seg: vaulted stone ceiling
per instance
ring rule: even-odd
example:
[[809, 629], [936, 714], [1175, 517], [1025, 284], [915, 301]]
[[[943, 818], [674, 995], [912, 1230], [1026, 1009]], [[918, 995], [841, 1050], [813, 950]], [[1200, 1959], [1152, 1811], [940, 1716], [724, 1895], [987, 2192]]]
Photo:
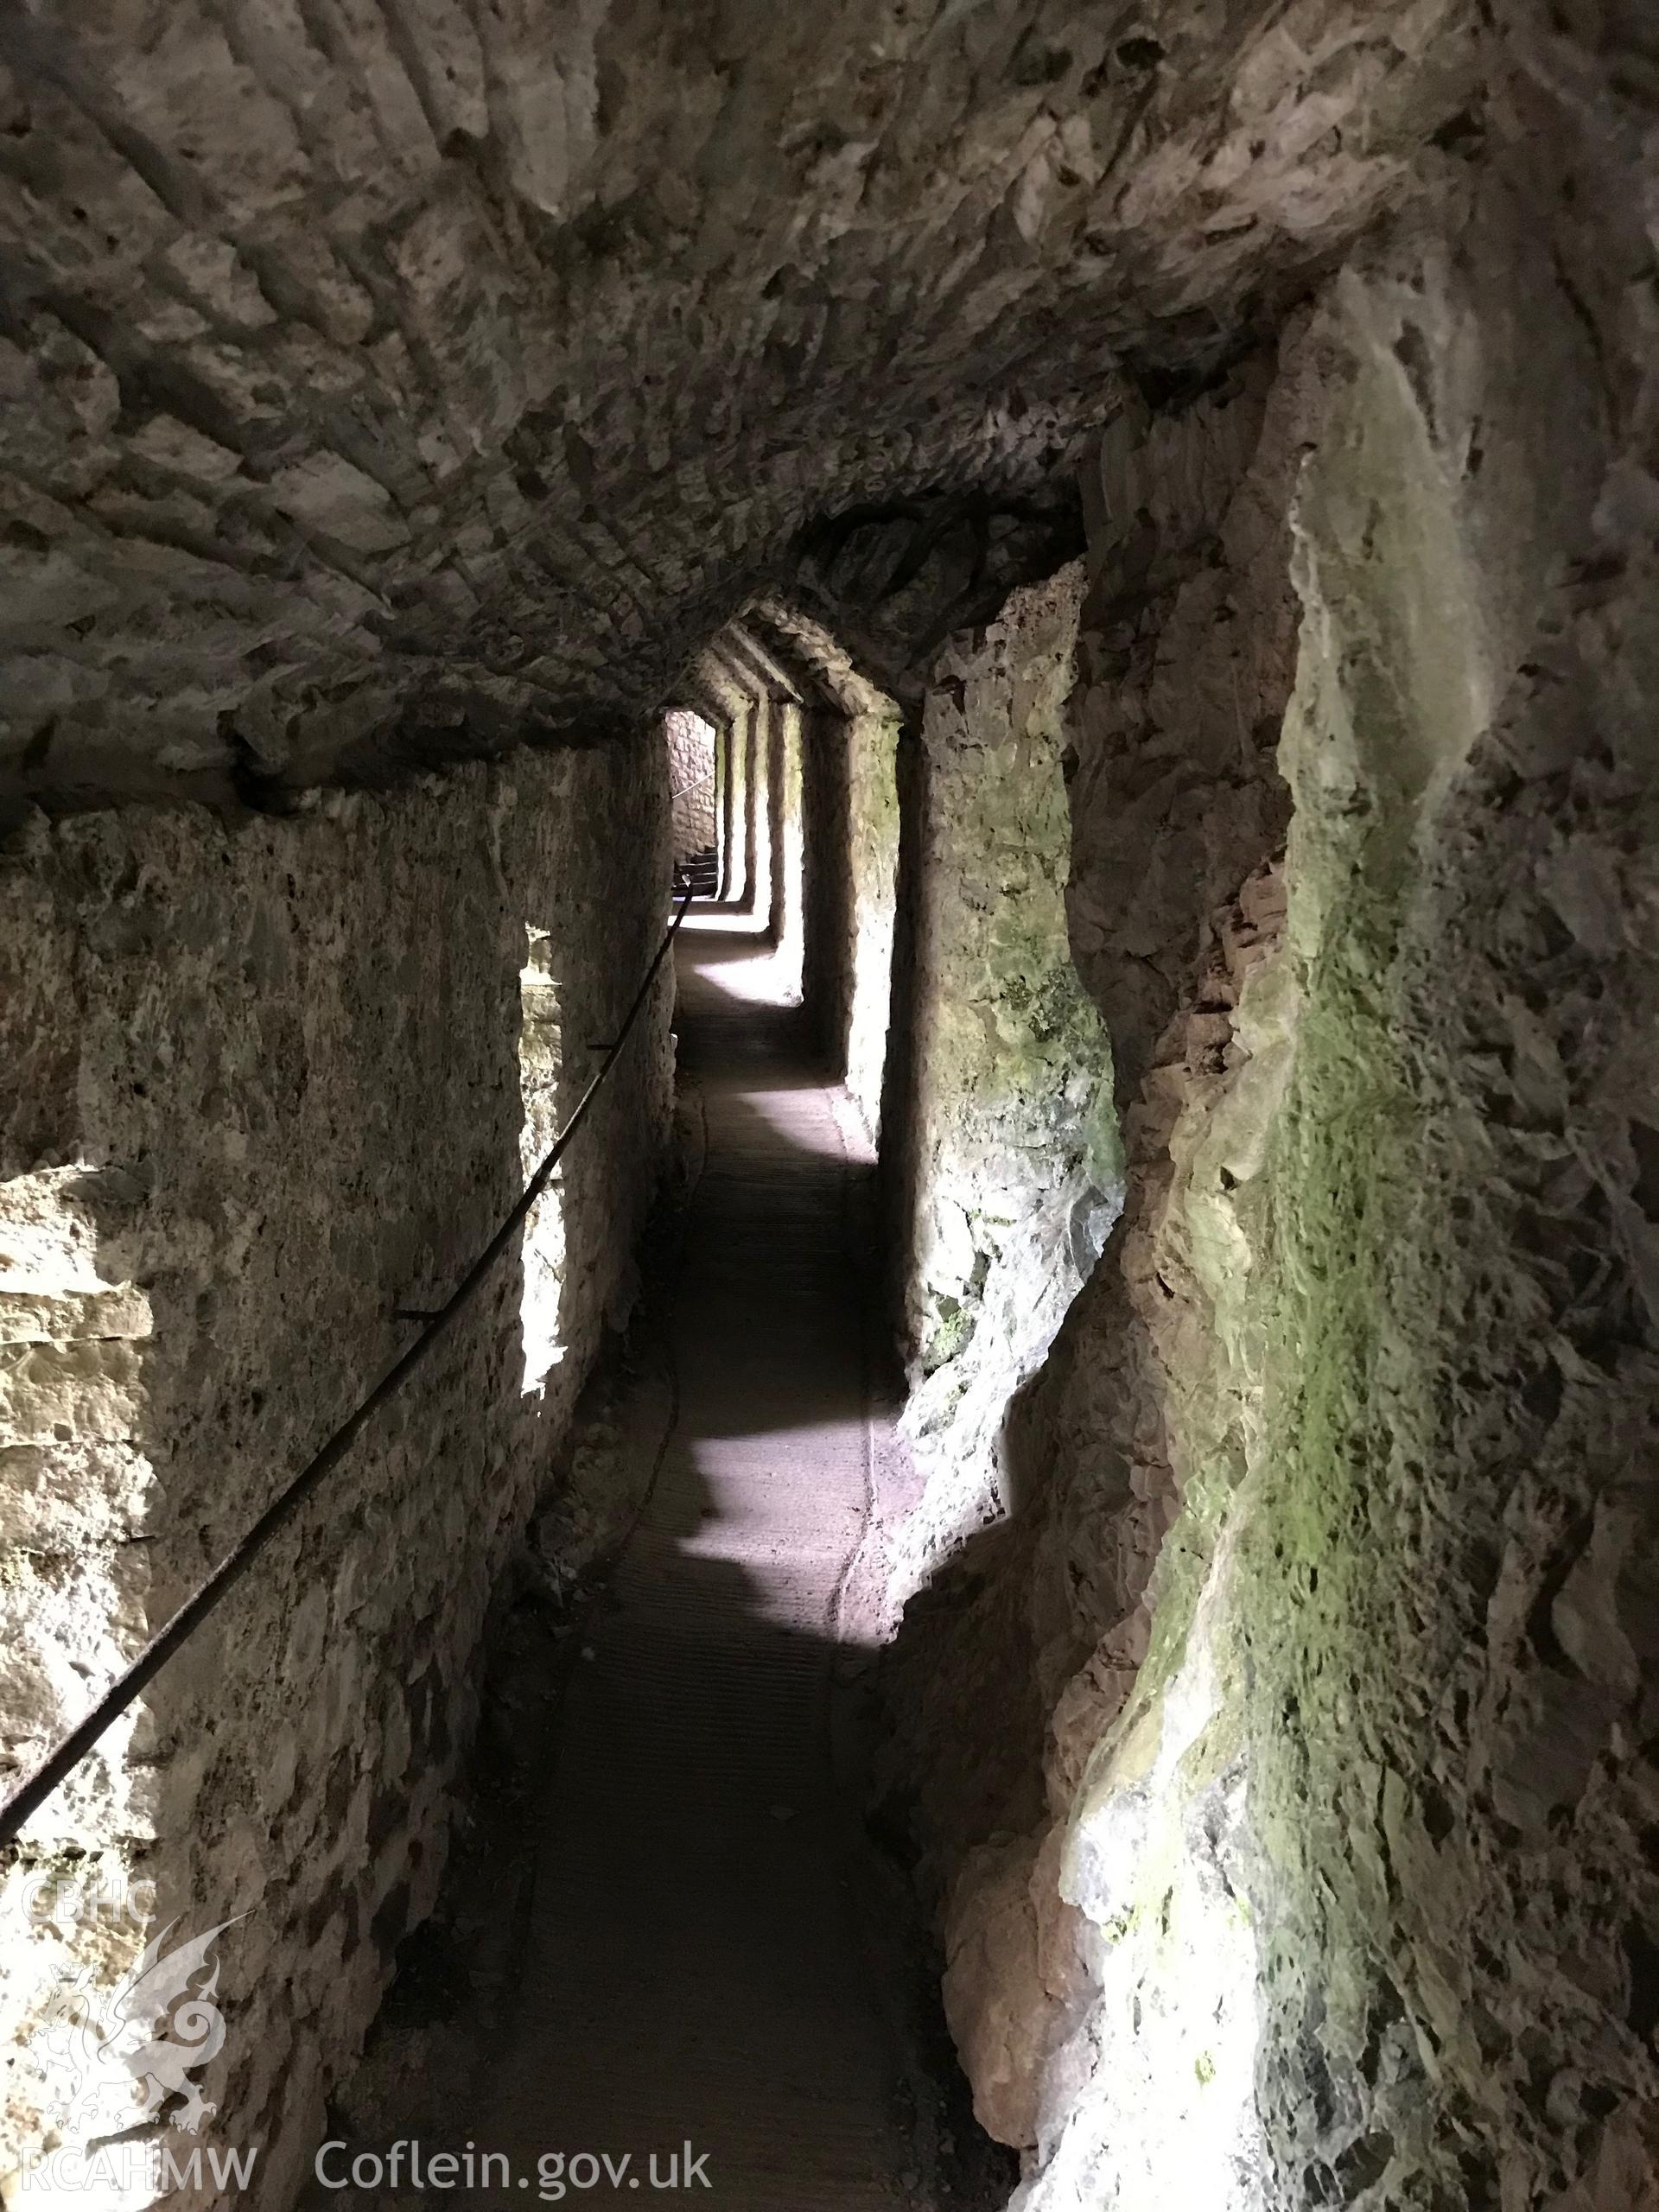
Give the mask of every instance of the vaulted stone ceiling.
[[823, 569], [825, 519], [972, 493], [981, 521], [1064, 477], [1077, 439], [1126, 390], [1203, 370], [1388, 200], [1435, 132], [1454, 143], [1473, 67], [1470, 9], [1440, 0], [42, 0], [0, 21], [0, 412], [6, 668], [0, 765], [8, 791], [62, 805], [162, 790], [276, 803], [296, 784], [369, 778], [529, 738], [596, 738], [664, 696], [688, 654], [756, 589], [788, 586], [800, 549]]

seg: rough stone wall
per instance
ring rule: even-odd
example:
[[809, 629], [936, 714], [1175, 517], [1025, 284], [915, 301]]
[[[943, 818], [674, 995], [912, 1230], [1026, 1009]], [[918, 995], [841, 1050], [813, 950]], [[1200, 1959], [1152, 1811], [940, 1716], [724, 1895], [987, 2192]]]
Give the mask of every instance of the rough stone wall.
[[830, 705], [811, 710], [804, 732], [804, 880], [807, 992], [831, 1065], [838, 1071], [873, 1140], [880, 1131], [893, 994], [899, 825], [894, 760], [899, 720], [898, 707], [857, 669], [836, 639], [792, 607], [768, 601], [753, 612], [782, 650], [792, 653]]
[[808, 706], [803, 732], [803, 805], [808, 829], [804, 854], [804, 998], [830, 1072], [845, 1070], [856, 930], [852, 874], [849, 794], [851, 743], [847, 717], [835, 706], [821, 701]]
[[1279, 10], [1103, 11], [1089, 0], [1015, 0], [991, 10], [867, 0], [823, 10], [674, 1], [480, 12], [442, 0], [346, 9], [226, 0], [114, 10], [46, 0], [0, 22], [6, 617], [5, 786], [65, 798], [168, 787], [209, 795], [424, 763], [630, 717], [669, 695], [687, 653], [792, 558], [798, 532], [816, 516], [945, 489], [1016, 504], [1099, 410], [1103, 361], [1208, 365], [1401, 191], [1413, 154], [1465, 99], [1476, 11], [1459, 0], [1301, 0]]
[[1217, 946], [1220, 914], [1247, 874], [1283, 848], [1290, 796], [1273, 759], [1295, 662], [1296, 608], [1287, 575], [1289, 505], [1318, 372], [1295, 342], [1296, 321], [1278, 346], [1251, 359], [1190, 404], [1151, 416], [1144, 407], [1124, 408], [1107, 427], [1082, 479], [1089, 533], [1090, 594], [1083, 618], [1082, 679], [1066, 709], [1075, 757], [1071, 778], [1072, 864], [1067, 905], [1076, 959], [1112, 1033], [1120, 1099], [1134, 1101], [1173, 1016]]
[[671, 709], [664, 718], [670, 772], [672, 849], [677, 861], [715, 849], [716, 843], [716, 776], [715, 727], [689, 709]]
[[779, 700], [775, 718], [773, 765], [775, 857], [772, 891], [772, 933], [775, 946], [774, 966], [779, 994], [785, 1002], [800, 1004], [804, 995], [805, 937], [804, 898], [804, 847], [807, 828], [804, 809], [804, 706], [798, 696]]
[[[0, 869], [3, 1174], [0, 1187], [4, 1640], [0, 1691], [8, 1755], [32, 1759], [240, 1534], [409, 1338], [392, 1307], [436, 1302], [521, 1187], [521, 1151], [574, 1101], [659, 935], [667, 867], [666, 783], [656, 732], [626, 747], [518, 756], [388, 798], [333, 796], [289, 817], [223, 820], [191, 808], [32, 822]], [[256, 2202], [286, 2208], [328, 2083], [374, 2013], [397, 1941], [431, 1902], [444, 1854], [446, 1791], [472, 1726], [470, 1667], [488, 1605], [626, 1270], [664, 1141], [669, 1101], [664, 984], [563, 1179], [556, 1358], [526, 1326], [524, 1271], [510, 1263], [308, 1511], [32, 1825], [5, 1886], [5, 2144], [13, 2159], [71, 2121], [43, 2091], [27, 2046], [32, 2014], [67, 1960], [113, 1983], [175, 1914], [195, 1933], [245, 1915], [219, 1941], [227, 2042], [201, 2084], [262, 2156]], [[62, 1944], [16, 1910], [20, 1887], [40, 1867], [156, 1883], [154, 1919]]]
[[[1251, 372], [1205, 428], [1203, 401], [1119, 433], [1121, 456], [1150, 445], [1175, 511], [1195, 486], [1212, 525], [1186, 545], [1187, 575], [1128, 596], [1129, 499], [1091, 517], [1091, 665], [1115, 696], [1077, 697], [1075, 936], [1129, 1085], [1125, 1218], [1016, 1422], [1039, 1478], [1031, 1510], [976, 1545], [907, 1624], [896, 1677], [922, 1745], [988, 1747], [988, 1777], [937, 1758], [918, 1813], [951, 1947], [947, 2000], [985, 2118], [1028, 2152], [1022, 2212], [1194, 2204], [1585, 2212], [1654, 2200], [1656, 2127], [1652, 1617], [1659, 1543], [1648, 1496], [1656, 1399], [1652, 1157], [1654, 772], [1646, 708], [1659, 668], [1654, 544], [1650, 56], [1632, 19], [1605, 20], [1601, 49], [1516, 10], [1505, 60], [1440, 181], [1441, 209], [1353, 261], [1287, 336], [1275, 377]], [[1288, 690], [1277, 761], [1295, 802], [1282, 866], [1271, 851], [1286, 815], [1264, 741]], [[1152, 559], [1182, 534], [1147, 500]], [[1024, 1658], [1040, 1688], [995, 1700]], [[1033, 1714], [1043, 1738], [1041, 1791], [1030, 1781]], [[1011, 1713], [1027, 1748], [1001, 1758]]]
[[1263, 1015], [1248, 1042], [1241, 1034], [1238, 1002], [1282, 935], [1282, 862], [1290, 801], [1275, 748], [1294, 672], [1299, 607], [1290, 576], [1291, 505], [1302, 453], [1318, 423], [1322, 366], [1298, 319], [1274, 353], [1247, 364], [1211, 394], [1141, 425], [1109, 428], [1088, 480], [1094, 509], [1079, 684], [1066, 709], [1073, 747], [1072, 948], [1112, 1034], [1127, 1161], [1126, 1205], [1109, 1257], [1078, 1300], [1028, 1420], [1031, 1451], [1051, 1471], [1037, 1505], [1032, 1626], [1044, 1700], [1062, 1700], [1052, 1729], [1059, 1798], [1077, 1775], [1077, 1749], [1114, 1718], [1147, 1645], [1147, 1582], [1177, 1503], [1205, 1469], [1234, 1461], [1243, 1448], [1218, 1311], [1249, 1268], [1232, 1195], [1250, 1176], [1233, 1160], [1218, 1213], [1206, 1128], [1230, 1120], [1233, 1150], [1249, 1152], [1237, 1125], [1272, 1103]]
[[1357, 268], [1329, 310], [1344, 374], [1299, 506], [1304, 649], [1286, 754], [1297, 795], [1291, 921], [1303, 1002], [1295, 1077], [1274, 1146], [1277, 1217], [1259, 1503], [1243, 1569], [1242, 1642], [1264, 1691], [1249, 1707], [1266, 2008], [1260, 2080], [1276, 2182], [1353, 2176], [1382, 2200], [1568, 2209], [1651, 2201], [1659, 2184], [1654, 1985], [1659, 1885], [1652, 1861], [1654, 1624], [1659, 1549], [1651, 1491], [1659, 1333], [1652, 1171], [1656, 776], [1649, 703], [1659, 664], [1654, 325], [1651, 33], [1647, 67], [1599, 79], [1583, 48], [1560, 34], [1527, 44], [1493, 123], [1513, 150], [1450, 207], [1445, 231]]
[[865, 711], [818, 711], [806, 743], [809, 893], [817, 901], [809, 916], [809, 947], [818, 955], [809, 982], [808, 1000], [818, 1015], [829, 1055], [873, 1141], [879, 1137], [887, 1050], [893, 976], [898, 823], [893, 760], [898, 729], [897, 715], [887, 701]]
[[855, 918], [845, 1023], [845, 1084], [873, 1139], [880, 1142], [892, 1008], [899, 826], [895, 762], [899, 721], [884, 700], [855, 714], [848, 723], [848, 812], [852, 910]]
[[715, 652], [707, 648], [698, 658], [697, 669], [711, 712], [723, 737], [724, 774], [721, 792], [719, 893], [721, 899], [741, 906], [752, 902], [753, 890], [750, 878], [752, 844], [751, 754], [753, 703], [748, 694], [735, 683]]
[[976, 1526], [1008, 1508], [1014, 1479], [1002, 1434], [1008, 1401], [1041, 1361], [1078, 1286], [1093, 1265], [1122, 1199], [1121, 1168], [1107, 1036], [1076, 975], [1068, 943], [1063, 893], [1071, 839], [1061, 760], [1084, 575], [1074, 564], [1048, 583], [1017, 592], [987, 631], [954, 640], [933, 667], [921, 731], [920, 911], [912, 953], [910, 1092], [903, 1118], [907, 1210], [898, 1224], [906, 1298], [905, 1337], [914, 1385], [906, 1420], [928, 1484], [906, 1535], [912, 1552], [897, 1580], [912, 1588]]
[[735, 873], [736, 842], [741, 833], [742, 791], [744, 776], [743, 752], [735, 724], [726, 725], [723, 750], [726, 770], [721, 780], [719, 840], [720, 868], [718, 889], [721, 899], [733, 898]]
[[778, 847], [779, 751], [776, 741], [780, 702], [766, 687], [754, 684], [751, 677], [747, 795], [749, 861], [748, 871], [749, 901], [753, 913], [769, 925], [773, 918]]
[[1269, 749], [1293, 677], [1296, 612], [1288, 572], [1288, 502], [1310, 414], [1306, 350], [1293, 333], [1281, 349], [1185, 407], [1108, 427], [1084, 485], [1091, 536], [1072, 683], [1058, 712], [1067, 782], [1071, 951], [1122, 1037], [1113, 1051], [1124, 1152], [1122, 1215], [1099, 1267], [1065, 1286], [1064, 1321], [1043, 1368], [1008, 1402], [1009, 1377], [987, 1374], [992, 1421], [1001, 1389], [1010, 1517], [975, 1541], [911, 1610], [891, 1669], [899, 1727], [887, 1769], [919, 1847], [924, 1886], [948, 1911], [950, 2010], [989, 2124], [1015, 2142], [1034, 2139], [1039, 2064], [1058, 1995], [1033, 1980], [1036, 1927], [1030, 1889], [1039, 1860], [1053, 1915], [1054, 1817], [1068, 1811], [1088, 1750], [1122, 1705], [1148, 1643], [1147, 1584], [1188, 1472], [1169, 1402], [1224, 1399], [1205, 1269], [1239, 1258], [1236, 1245], [1194, 1235], [1186, 1205], [1198, 1135], [1233, 1087], [1241, 1058], [1233, 1011], [1243, 978], [1276, 938], [1283, 902], [1273, 867], [1289, 803]]

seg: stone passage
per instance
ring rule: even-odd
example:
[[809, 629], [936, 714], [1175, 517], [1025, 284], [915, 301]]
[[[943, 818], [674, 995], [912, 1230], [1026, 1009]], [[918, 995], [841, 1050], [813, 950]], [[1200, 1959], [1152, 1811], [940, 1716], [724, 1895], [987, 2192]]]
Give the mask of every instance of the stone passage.
[[906, 2153], [898, 2113], [899, 2060], [878, 2012], [874, 1962], [863, 1958], [830, 1753], [830, 1676], [839, 1586], [865, 1522], [867, 1408], [856, 1277], [845, 1230], [848, 1172], [828, 1091], [807, 1071], [797, 1014], [753, 997], [768, 960], [755, 938], [689, 925], [682, 938], [682, 1064], [695, 1069], [707, 1122], [707, 1161], [692, 1204], [675, 1338], [681, 1411], [653, 1499], [583, 1649], [546, 1783], [543, 1836], [518, 2016], [497, 2082], [497, 2109], [475, 2113], [475, 2134], [527, 2171], [549, 2147], [631, 2152], [707, 2152], [715, 2202], [765, 2212], [900, 2206]]
[[[540, 1207], [428, 1364], [249, 1579], [0, 1851], [0, 2212], [44, 2197], [118, 2212], [181, 2196], [164, 2159], [257, 2158], [251, 2183], [188, 2185], [189, 2212], [359, 2212], [315, 2164], [324, 2141], [378, 2166], [378, 2111], [445, 2105], [422, 2139], [512, 2153], [520, 2205], [544, 2156], [706, 2156], [723, 2203], [1035, 2212], [1659, 2212], [1659, 15], [1651, 0], [842, 0], [836, 7], [432, 0], [28, 0], [0, 28], [0, 1794], [70, 1729], [448, 1298], [609, 1051], [682, 881], [706, 901], [687, 947], [683, 1058], [709, 1122], [669, 1389], [653, 1283], [673, 1066], [667, 972]], [[171, 2091], [89, 2021], [128, 2020], [152, 1944], [212, 1936], [215, 2027]], [[890, 1357], [908, 1399], [872, 1421]]]

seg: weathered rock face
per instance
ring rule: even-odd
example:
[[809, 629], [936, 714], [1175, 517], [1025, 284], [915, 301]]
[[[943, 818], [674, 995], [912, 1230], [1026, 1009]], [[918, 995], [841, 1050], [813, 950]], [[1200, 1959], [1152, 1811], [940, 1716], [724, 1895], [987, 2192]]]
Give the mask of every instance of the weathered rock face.
[[[1251, 1708], [1266, 2008], [1262, 2106], [1277, 2173], [1376, 2174], [1378, 2194], [1571, 2208], [1650, 2196], [1656, 2094], [1649, 1962], [1659, 1901], [1650, 1856], [1652, 1608], [1659, 1541], [1649, 1501], [1655, 1381], [1654, 1227], [1644, 1163], [1656, 996], [1644, 916], [1654, 902], [1655, 766], [1641, 700], [1656, 668], [1653, 454], [1633, 442], [1656, 400], [1650, 302], [1619, 280], [1640, 264], [1630, 194], [1611, 181], [1627, 112], [1609, 101], [1572, 137], [1539, 81], [1579, 103], [1586, 88], [1567, 51], [1541, 48], [1525, 97], [1564, 150], [1563, 174], [1540, 175], [1533, 149], [1457, 207], [1448, 236], [1363, 265], [1332, 312], [1346, 376], [1300, 503], [1305, 643], [1285, 752], [1296, 792], [1291, 924], [1302, 1001], [1294, 1077], [1274, 1143], [1276, 1242], [1265, 1357], [1268, 1420], [1241, 1611], [1255, 1679], [1283, 1688]], [[1582, 209], [1596, 209], [1596, 283], [1573, 313], [1560, 271], [1586, 261]]]
[[671, 709], [663, 720], [669, 760], [672, 851], [676, 861], [683, 861], [714, 849], [716, 844], [716, 734], [715, 727], [696, 713], [683, 709]]
[[[1073, 830], [1068, 905], [1077, 963], [1110, 1028], [1121, 1099], [1134, 1101], [1179, 1009], [1192, 1007], [1194, 976], [1224, 956], [1224, 911], [1248, 875], [1282, 850], [1291, 802], [1274, 756], [1294, 667], [1298, 608], [1288, 578], [1289, 511], [1303, 445], [1311, 434], [1319, 370], [1294, 340], [1298, 322], [1277, 347], [1246, 362], [1179, 412], [1123, 411], [1108, 429], [1082, 477], [1090, 543], [1079, 683], [1066, 709], [1075, 760], [1069, 790]], [[1226, 1042], [1226, 995], [1217, 1001], [1216, 1041]]]
[[1090, 585], [1073, 696], [1074, 947], [1111, 1032], [1125, 1098], [1125, 1217], [1008, 1429], [1034, 1477], [1020, 1513], [968, 1550], [907, 1621], [893, 1678], [925, 1876], [944, 1904], [950, 2015], [987, 2123], [1030, 2151], [1020, 2207], [1475, 2206], [1555, 2212], [1649, 2202], [1656, 2178], [1649, 1616], [1659, 1551], [1646, 1502], [1655, 1402], [1649, 910], [1656, 777], [1641, 705], [1656, 676], [1651, 312], [1641, 137], [1654, 78], [1637, 32], [1608, 23], [1607, 45], [1632, 57], [1613, 94], [1581, 48], [1522, 27], [1484, 117], [1487, 147], [1435, 217], [1358, 256], [1264, 361], [1200, 397], [1109, 430], [1090, 511]]
[[[584, 1085], [660, 934], [667, 875], [666, 776], [658, 733], [633, 746], [514, 758], [387, 799], [335, 794], [289, 819], [222, 823], [194, 808], [34, 822], [0, 870], [0, 1061], [10, 1075], [0, 1109], [0, 1712], [9, 1757], [32, 1762], [230, 1546], [409, 1339], [392, 1309], [436, 1304], [518, 1195], [524, 1169]], [[231, 2032], [200, 2083], [264, 2151], [258, 2202], [288, 2203], [330, 2079], [373, 2016], [397, 1942], [429, 1906], [442, 1866], [448, 1788], [473, 1723], [471, 1667], [491, 1593], [531, 1513], [652, 1192], [669, 1108], [665, 983], [523, 1248], [287, 1535], [33, 1822], [0, 1897], [4, 1945], [6, 2165], [65, 2121], [28, 2050], [36, 2001], [76, 1959], [113, 1987], [149, 1936], [182, 1913], [192, 1935], [245, 1915], [221, 1940], [219, 1993]], [[64, 1935], [22, 1910], [41, 1874], [67, 1876], [72, 1899], [93, 1884], [153, 1883], [154, 1913]]]
[[3, 762], [11, 789], [66, 801], [171, 787], [219, 797], [464, 755], [638, 714], [760, 580], [788, 572], [797, 535], [814, 518], [971, 489], [988, 526], [1052, 476], [1071, 438], [1101, 411], [1103, 363], [1207, 364], [1403, 188], [1411, 158], [1465, 99], [1475, 48], [1462, 0], [1304, 0], [1281, 10], [1103, 11], [1079, 0], [963, 8], [870, 0], [830, 10], [682, 1], [483, 15], [443, 0], [372, 9], [280, 9], [267, 0], [96, 8], [51, 0], [0, 25], [7, 681]]
[[[1270, 360], [1245, 369], [1217, 393], [1103, 447], [1085, 486], [1095, 525], [1086, 594], [1073, 582], [1063, 600], [1067, 648], [1046, 777], [1015, 781], [988, 810], [984, 846], [1030, 843], [1021, 810], [1047, 806], [1047, 959], [1057, 979], [1073, 957], [1122, 1028], [1122, 1050], [1109, 1053], [1097, 1020], [1077, 1024], [1077, 1065], [1093, 1077], [1096, 1130], [1108, 1127], [1114, 1058], [1122, 1104], [1122, 1219], [1099, 1268], [1085, 1249], [1056, 1268], [1039, 1230], [1052, 1213], [1046, 1169], [1080, 1133], [1062, 1109], [1019, 1204], [1006, 1296], [1018, 1313], [1044, 1321], [1022, 1368], [1001, 1358], [1000, 1331], [986, 1332], [978, 1390], [980, 1429], [1005, 1469], [1007, 1520], [976, 1541], [918, 1605], [895, 1656], [899, 1726], [888, 1779], [909, 1798], [929, 1891], [956, 1896], [950, 1926], [971, 1953], [982, 1882], [1006, 1890], [1010, 1856], [998, 1846], [963, 1864], [963, 1846], [1026, 1828], [1071, 1806], [1088, 1751], [1122, 1707], [1148, 1644], [1147, 1587], [1187, 1476], [1169, 1403], [1226, 1404], [1206, 1274], [1227, 1273], [1241, 1255], [1216, 1222], [1196, 1241], [1187, 1203], [1194, 1148], [1235, 1082], [1234, 1011], [1243, 981], [1276, 938], [1284, 906], [1273, 865], [1289, 801], [1269, 752], [1238, 738], [1268, 717], [1276, 731], [1291, 678], [1294, 620], [1287, 511], [1306, 418], [1306, 377], [1294, 346], [1280, 375]], [[1052, 2008], [1025, 2008], [1024, 2089], [1028, 2118]], [[1138, 515], [1132, 536], [1100, 526], [1101, 516]], [[1070, 861], [1071, 944], [1058, 895]], [[1145, 955], [1155, 908], [1160, 971]], [[949, 1452], [937, 1459], [940, 1487], [953, 1488]], [[982, 1511], [979, 1481], [960, 1489]], [[1022, 1847], [1027, 1873], [1042, 1834]]]
[[976, 1527], [1009, 1508], [1019, 1478], [1001, 1436], [1009, 1398], [1039, 1365], [1077, 1287], [1094, 1265], [1122, 1200], [1121, 1168], [1107, 1036], [1078, 980], [1069, 949], [1063, 893], [1070, 835], [1061, 765], [1083, 575], [1071, 567], [1046, 585], [1017, 592], [981, 641], [958, 640], [938, 658], [926, 702], [917, 761], [915, 906], [902, 1142], [890, 1152], [899, 1201], [897, 1256], [906, 1273], [905, 1335], [915, 1383], [906, 1418], [921, 1462], [937, 1476], [912, 1522], [911, 1587]]

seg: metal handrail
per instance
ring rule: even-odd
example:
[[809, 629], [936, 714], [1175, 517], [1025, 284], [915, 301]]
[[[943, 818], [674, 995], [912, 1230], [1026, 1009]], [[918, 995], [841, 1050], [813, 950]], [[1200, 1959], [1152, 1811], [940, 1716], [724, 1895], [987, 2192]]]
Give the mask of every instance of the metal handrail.
[[89, 1752], [109, 1726], [133, 1702], [169, 1659], [207, 1618], [342, 1458], [376, 1411], [397, 1393], [471, 1300], [531, 1211], [623, 1050], [691, 902], [692, 890], [687, 884], [679, 907], [599, 1069], [513, 1207], [443, 1306], [424, 1319], [420, 1334], [189, 1599], [184, 1603], [77, 1726], [7, 1799], [0, 1812], [0, 1848], [16, 1840], [24, 1823]]

